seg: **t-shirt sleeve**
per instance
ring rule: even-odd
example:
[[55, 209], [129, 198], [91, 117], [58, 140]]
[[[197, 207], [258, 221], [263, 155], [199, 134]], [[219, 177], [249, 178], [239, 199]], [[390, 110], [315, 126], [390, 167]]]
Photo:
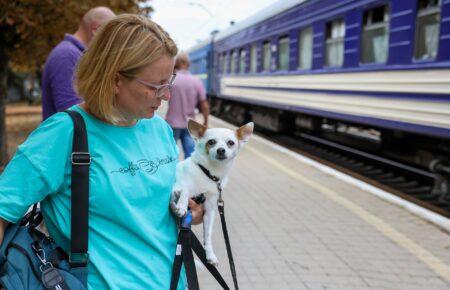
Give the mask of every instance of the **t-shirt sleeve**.
[[70, 55], [59, 56], [59, 58], [54, 60], [55, 69], [50, 77], [51, 83], [51, 87], [53, 98], [54, 104], [57, 111], [62, 111], [72, 106], [81, 102], [81, 98], [76, 94], [73, 83], [74, 79], [74, 73], [77, 63], [79, 56], [74, 54]]
[[70, 179], [70, 169], [69, 158], [72, 147], [73, 124], [69, 116], [65, 113], [58, 113], [45, 121], [36, 129], [18, 149], [15, 155], [9, 163], [0, 177], [0, 217], [11, 222], [17, 222], [25, 213], [31, 205], [44, 199], [49, 195], [57, 193], [68, 176]]

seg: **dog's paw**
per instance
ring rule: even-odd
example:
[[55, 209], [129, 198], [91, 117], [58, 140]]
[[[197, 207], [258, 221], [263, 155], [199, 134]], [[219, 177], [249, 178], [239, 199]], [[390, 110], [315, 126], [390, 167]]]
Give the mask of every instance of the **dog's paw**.
[[174, 190], [171, 195], [171, 199], [170, 201], [171, 205], [177, 203], [180, 197], [182, 191], [180, 190]]
[[206, 250], [206, 254], [207, 262], [211, 264], [216, 267], [218, 267], [219, 262], [216, 256], [213, 252], [207, 251]]
[[183, 217], [186, 213], [187, 209], [186, 208], [179, 200], [181, 193], [181, 191], [173, 191], [171, 197], [170, 204], [170, 208], [174, 214], [178, 216], [179, 217]]
[[172, 204], [171, 202], [171, 209], [173, 213], [177, 216], [181, 218], [182, 217], [186, 215], [187, 211], [187, 207], [180, 204], [181, 203], [175, 204], [176, 203]]

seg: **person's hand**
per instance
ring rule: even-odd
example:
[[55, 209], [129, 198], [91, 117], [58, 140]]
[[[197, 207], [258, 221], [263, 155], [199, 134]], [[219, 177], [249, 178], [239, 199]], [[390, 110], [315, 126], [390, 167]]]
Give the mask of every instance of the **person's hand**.
[[203, 207], [201, 204], [197, 204], [194, 200], [190, 199], [189, 198], [189, 202], [188, 206], [190, 207], [192, 216], [192, 223], [193, 225], [197, 225], [203, 222], [203, 216], [204, 212]]

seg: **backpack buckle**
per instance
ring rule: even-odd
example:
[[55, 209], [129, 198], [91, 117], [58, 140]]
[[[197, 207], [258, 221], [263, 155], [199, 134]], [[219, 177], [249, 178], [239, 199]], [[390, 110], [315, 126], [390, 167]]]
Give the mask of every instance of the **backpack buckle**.
[[87, 253], [70, 253], [69, 258], [69, 263], [72, 268], [75, 267], [84, 267], [87, 265], [89, 258], [89, 254]]
[[73, 165], [90, 165], [92, 159], [89, 152], [73, 152], [71, 155], [71, 161]]

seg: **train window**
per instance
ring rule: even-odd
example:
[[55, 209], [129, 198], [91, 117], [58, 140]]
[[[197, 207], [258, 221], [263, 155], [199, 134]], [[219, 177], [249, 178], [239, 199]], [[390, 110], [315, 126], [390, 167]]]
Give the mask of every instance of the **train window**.
[[286, 37], [281, 37], [279, 40], [278, 59], [278, 69], [281, 70], [288, 70], [289, 68], [289, 37], [285, 36]]
[[257, 70], [257, 44], [252, 44], [250, 52], [250, 69], [252, 73], [255, 73]]
[[313, 30], [311, 26], [307, 28], [300, 31], [299, 40], [299, 68], [302, 69], [310, 69], [312, 66], [312, 62], [313, 40]]
[[234, 50], [231, 55], [230, 74], [235, 74], [236, 72], [237, 53], [237, 52], [238, 51]]
[[263, 69], [264, 71], [268, 71], [270, 70], [271, 58], [271, 48], [270, 41], [266, 41], [263, 45]]
[[389, 10], [387, 4], [367, 11], [364, 13], [363, 24], [362, 42], [361, 59], [362, 63], [382, 63], [386, 62], [388, 55], [389, 25]]
[[327, 23], [326, 30], [326, 57], [325, 61], [327, 66], [332, 67], [341, 67], [343, 63], [344, 47], [345, 27], [345, 23], [343, 19], [342, 19]]
[[228, 69], [228, 55], [229, 54], [225, 53], [223, 55], [223, 74], [226, 74]]
[[416, 25], [415, 48], [414, 57], [417, 59], [431, 59], [436, 57], [438, 49], [439, 40], [440, 18], [440, 0], [419, 0], [417, 18]]
[[239, 53], [239, 72], [241, 73], [245, 73], [246, 65], [245, 61], [246, 53], [245, 49], [241, 49]]
[[222, 74], [224, 73], [223, 68], [224, 60], [224, 56], [225, 55], [221, 54], [217, 57], [219, 57], [219, 69], [218, 67], [219, 73], [223, 73]]

